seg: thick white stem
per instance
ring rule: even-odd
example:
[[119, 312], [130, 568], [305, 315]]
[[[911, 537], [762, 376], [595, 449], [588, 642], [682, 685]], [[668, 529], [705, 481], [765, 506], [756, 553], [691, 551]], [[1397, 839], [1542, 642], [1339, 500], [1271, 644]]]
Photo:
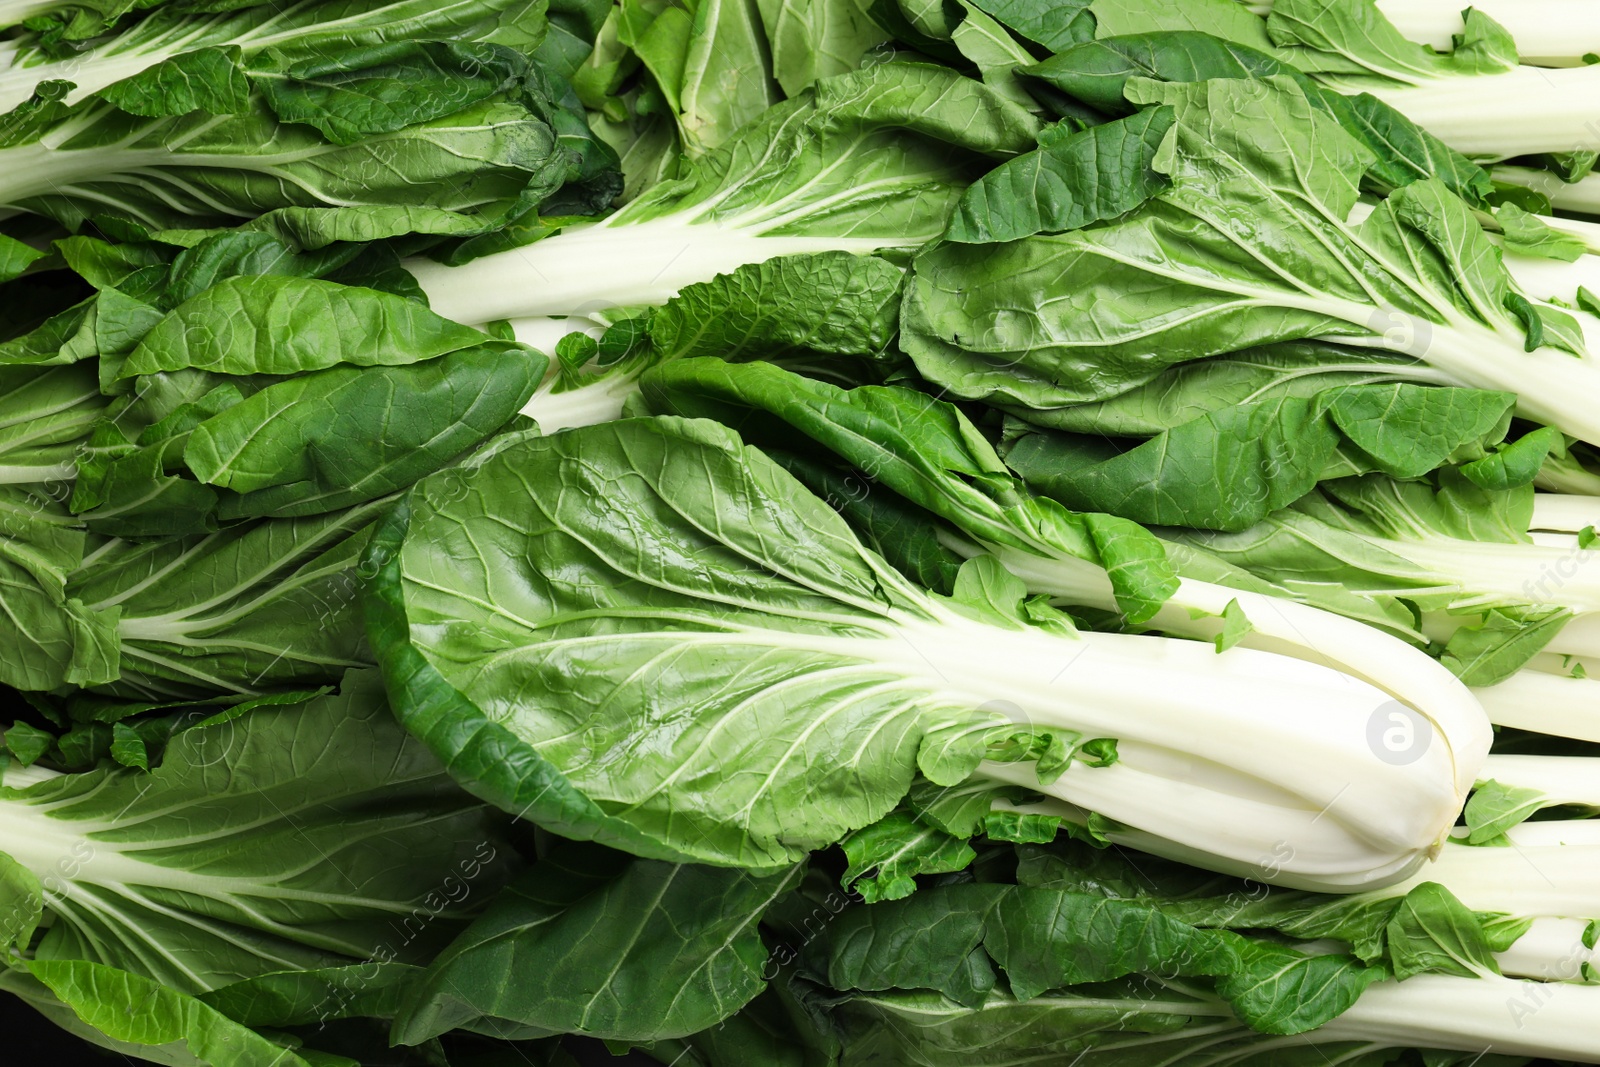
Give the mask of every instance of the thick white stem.
[[152, 48], [146, 51], [132, 50], [106, 56], [86, 55], [28, 65], [9, 65], [0, 71], [0, 113], [11, 110], [28, 99], [40, 83], [46, 80], [66, 80], [74, 83], [74, 88], [64, 97], [64, 103], [73, 104], [114, 83], [133, 76], [185, 50], [183, 42], [179, 41], [166, 48]]
[[406, 265], [426, 293], [433, 311], [466, 324], [538, 316], [586, 315], [612, 307], [662, 305], [687, 285], [705, 281], [741, 266], [785, 255], [837, 251], [867, 253], [908, 243], [894, 238], [763, 236], [761, 231], [667, 216], [639, 223], [577, 227], [537, 242], [450, 267], [425, 259], [406, 260]]
[[[15, 203], [30, 197], [56, 192], [62, 187], [103, 177], [109, 169], [107, 152], [92, 150], [58, 150], [53, 143], [34, 141], [0, 151], [0, 203]], [[171, 161], [171, 152], [165, 149], [135, 150], [119, 147], [113, 150], [117, 172], [130, 171]]]
[[7, 788], [24, 789], [41, 782], [60, 777], [60, 773], [38, 765], [25, 766], [9, 760], [0, 764], [0, 786]]
[[61, 5], [55, 0], [0, 0], [0, 28], [7, 28], [18, 25], [30, 18], [61, 9]]
[[1477, 688], [1472, 691], [1494, 724], [1550, 735], [1600, 743], [1600, 678], [1593, 677], [1580, 679], [1524, 668], [1496, 686]]
[[1532, 518], [1529, 525], [1529, 531], [1555, 531], [1575, 534], [1590, 526], [1600, 526], [1600, 499], [1590, 496], [1543, 492], [1535, 494]]
[[1566, 805], [1600, 808], [1600, 757], [1517, 755], [1492, 753], [1488, 758], [1481, 773], [1482, 781], [1492, 780], [1504, 786], [1536, 790], [1544, 794], [1547, 799], [1547, 806]]
[[1600, 987], [1558, 983], [1538, 983], [1496, 976], [1462, 977], [1419, 975], [1402, 982], [1384, 981], [1367, 988], [1352, 1007], [1328, 1025], [1304, 1035], [1308, 1042], [1346, 1040], [1377, 1042], [1390, 1047], [1428, 1047], [1482, 1053], [1569, 1058], [1592, 1062], [1600, 1049]]
[[1556, 209], [1584, 214], [1600, 215], [1600, 174], [1591, 174], [1574, 183], [1563, 182], [1554, 172], [1542, 169], [1511, 166], [1497, 166], [1491, 171], [1495, 180], [1533, 189], [1545, 195]]
[[1463, 11], [1468, 5], [1491, 17], [1511, 33], [1523, 63], [1540, 65], [1577, 65], [1585, 53], [1600, 53], [1600, 8], [1590, 0], [1476, 0], [1469, 5], [1460, 0], [1377, 0], [1378, 9], [1409, 39], [1447, 52], [1453, 47], [1452, 37], [1465, 31]]
[[[1456, 586], [1462, 600], [1486, 598], [1503, 603], [1562, 607], [1580, 614], [1600, 611], [1600, 550], [1536, 544], [1507, 544], [1438, 537], [1425, 540], [1396, 540], [1366, 536], [1366, 542], [1408, 560], [1439, 578], [1440, 587]], [[1577, 648], [1557, 647], [1555, 651], [1582, 652]], [[1580, 639], [1576, 630], [1567, 640]]]
[[[1600, 297], [1600, 255], [1587, 254], [1570, 263], [1544, 257], [1532, 256], [1503, 250], [1504, 264], [1519, 288], [1530, 297], [1542, 301], [1559, 300], [1570, 306], [1576, 304], [1578, 288], [1582, 287]], [[1570, 312], [1587, 318], [1591, 316], [1586, 312]]]
[[0, 484], [31, 484], [54, 481], [66, 481], [76, 477], [77, 467], [75, 463], [68, 462], [60, 464], [31, 466], [11, 465], [0, 465]]
[[535, 420], [544, 433], [549, 434], [565, 429], [596, 425], [621, 418], [625, 401], [639, 391], [638, 378], [644, 368], [640, 367], [637, 373], [612, 373], [601, 377], [589, 384], [559, 392], [541, 388], [521, 409], [522, 414]]
[[511, 320], [510, 324], [515, 340], [553, 356], [557, 342], [572, 333], [582, 333], [597, 340], [605, 331], [606, 325], [586, 316], [530, 317]]
[[[1239, 640], [1242, 646], [1317, 663], [1376, 686], [1401, 703], [1420, 712], [1443, 739], [1453, 755], [1458, 796], [1463, 803], [1493, 740], [1489, 720], [1470, 692], [1448, 670], [1420, 650], [1360, 622], [1282, 598], [1241, 591], [1183, 578], [1178, 590], [1147, 625], [1154, 629], [1202, 640], [1212, 640], [1222, 629], [1221, 613], [1236, 601], [1253, 628]], [[1033, 593], [1059, 597], [1076, 604], [1117, 611], [1109, 580], [1101, 567], [1069, 557], [1050, 559], [1017, 549], [987, 546]]]
[[1547, 461], [1535, 479], [1535, 487], [1554, 493], [1573, 495], [1600, 496], [1600, 476], [1589, 471], [1570, 457], [1564, 461], [1555, 462]]
[[1595, 120], [1594, 100], [1600, 99], [1600, 66], [1555, 69], [1524, 65], [1507, 72], [1437, 78], [1413, 87], [1362, 83], [1359, 88], [1381, 99], [1461, 153], [1480, 160], [1501, 160], [1521, 155], [1600, 150], [1600, 123]]
[[1375, 897], [1398, 896], [1427, 881], [1441, 884], [1470, 909], [1526, 917], [1600, 918], [1600, 841], [1593, 840], [1600, 823], [1582, 820], [1563, 822], [1536, 822], [1520, 824], [1507, 834], [1510, 846], [1474, 846], [1456, 843], [1446, 845], [1435, 860], [1419, 869], [1408, 881], [1381, 890]]
[[1589, 973], [1585, 970], [1600, 964], [1596, 951], [1585, 946], [1584, 939], [1590, 924], [1588, 920], [1544, 917], [1535, 919], [1530, 928], [1507, 950], [1495, 955], [1503, 975], [1548, 981], [1589, 981]]
[[1394, 880], [1440, 845], [1461, 806], [1452, 746], [1431, 732], [1427, 720], [1410, 713], [1416, 744], [1395, 759], [1373, 747], [1374, 716], [1402, 706], [1370, 683], [1327, 667], [1246, 647], [1220, 653], [1204, 642], [1124, 634], [1089, 633], [1068, 637], [1023, 628], [1006, 634], [1001, 659], [993, 628], [955, 617], [930, 624], [907, 620], [896, 625], [891, 639], [838, 639], [837, 652], [880, 664], [931, 693], [942, 706], [986, 708], [1036, 728], [1118, 739], [1119, 761], [1107, 768], [1075, 763], [1055, 782], [1041, 783], [1032, 764], [988, 764], [983, 772], [1089, 809], [1185, 850], [1183, 855], [1213, 869], [1249, 871], [1269, 882], [1315, 888], [1364, 888]]

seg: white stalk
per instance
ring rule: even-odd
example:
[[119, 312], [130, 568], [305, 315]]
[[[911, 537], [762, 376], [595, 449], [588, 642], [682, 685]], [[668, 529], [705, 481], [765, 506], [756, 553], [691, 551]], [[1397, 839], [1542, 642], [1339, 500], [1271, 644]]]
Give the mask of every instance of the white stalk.
[[[1423, 540], [1399, 540], [1367, 536], [1364, 541], [1413, 562], [1444, 580], [1439, 584], [1459, 588], [1462, 600], [1561, 607], [1579, 613], [1600, 611], [1600, 550], [1551, 545], [1480, 542], [1436, 536]], [[1553, 648], [1557, 651], [1581, 652], [1575, 648]]]
[[1475, 0], [1470, 6], [1459, 0], [1377, 0], [1378, 9], [1409, 39], [1444, 52], [1453, 48], [1453, 36], [1465, 32], [1463, 11], [1468, 5], [1493, 19], [1511, 33], [1523, 63], [1539, 65], [1578, 65], [1585, 53], [1600, 53], [1600, 8], [1590, 0]]
[[76, 477], [77, 468], [75, 463], [67, 462], [53, 465], [0, 465], [0, 484], [33, 484], [54, 481], [66, 481]]
[[[1116, 738], [1119, 759], [1108, 768], [1075, 761], [1061, 776], [1043, 783], [1032, 764], [984, 764], [978, 775], [1021, 785], [1127, 825], [1145, 847], [1225, 871], [1246, 870], [1274, 884], [1333, 891], [1374, 888], [1403, 877], [1443, 842], [1461, 807], [1456, 748], [1423, 717], [1364, 680], [1315, 663], [1252, 648], [1233, 648], [1220, 654], [1209, 644], [1174, 638], [1092, 632], [1068, 634], [1021, 626], [1003, 632], [948, 609], [936, 609], [933, 618], [895, 615], [875, 635], [751, 634], [764, 648], [777, 644], [846, 664], [837, 670], [892, 686], [928, 712], [982, 710], [1061, 738]], [[1398, 759], [1381, 755], [1372, 742], [1375, 715], [1400, 712], [1415, 741]], [[680, 649], [697, 640], [721, 647], [743, 640], [737, 632], [706, 635], [662, 634], [655, 639]]]
[[596, 425], [621, 418], [626, 400], [639, 392], [638, 379], [646, 367], [642, 365], [631, 372], [612, 372], [576, 388], [558, 392], [542, 386], [521, 409], [521, 414], [535, 420], [544, 433], [549, 434], [565, 429]]
[[54, 771], [36, 764], [27, 766], [8, 760], [0, 764], [0, 787], [22, 789], [60, 776], [60, 772]]
[[1545, 850], [1564, 847], [1588, 851], [1600, 856], [1600, 820], [1567, 820], [1524, 823], [1507, 830], [1506, 835], [1518, 851], [1543, 854]]
[[[1502, 249], [1504, 264], [1519, 288], [1529, 296], [1541, 301], [1559, 300], [1570, 306], [1576, 304], [1578, 288], [1586, 288], [1590, 293], [1600, 296], [1600, 255], [1586, 254], [1570, 263], [1543, 257], [1522, 254]], [[1568, 311], [1581, 318], [1593, 318], [1588, 313]]]
[[[1183, 578], [1177, 592], [1146, 625], [1153, 629], [1204, 641], [1213, 639], [1222, 629], [1221, 613], [1235, 601], [1253, 627], [1239, 642], [1241, 646], [1325, 666], [1356, 682], [1369, 684], [1405, 706], [1419, 712], [1451, 755], [1459, 808], [1472, 786], [1493, 738], [1488, 717], [1469, 691], [1444, 667], [1417, 648], [1362, 623], [1287, 599], [1240, 591]], [[1117, 610], [1108, 577], [1100, 567], [1071, 557], [1051, 558], [1008, 547], [985, 546], [1035, 594], [1059, 597], [1074, 604]]]
[[1548, 981], [1575, 982], [1588, 982], [1600, 960], [1595, 950], [1583, 944], [1591, 923], [1584, 919], [1554, 918], [1544, 917], [1533, 920], [1531, 927], [1507, 950], [1496, 954], [1496, 961], [1504, 975]]
[[1600, 98], [1600, 65], [1557, 69], [1521, 65], [1506, 72], [1433, 78], [1419, 85], [1399, 86], [1368, 79], [1356, 83], [1334, 78], [1327, 79], [1333, 86], [1368, 92], [1387, 103], [1455, 149], [1475, 159], [1495, 161], [1528, 154], [1600, 150], [1600, 123], [1595, 122], [1594, 101]]
[[425, 259], [406, 260], [406, 265], [428, 296], [433, 311], [466, 324], [539, 316], [585, 315], [611, 307], [663, 304], [688, 285], [779, 256], [837, 250], [862, 253], [917, 244], [902, 238], [880, 237], [850, 238], [763, 235], [765, 225], [739, 226], [697, 221], [688, 215], [662, 217], [638, 223], [601, 223], [568, 230], [532, 244], [487, 256], [453, 268]]
[[1542, 651], [1529, 658], [1523, 669], [1546, 674], [1580, 679], [1591, 678], [1600, 678], [1600, 659], [1572, 654], [1560, 654]]
[[1523, 669], [1497, 685], [1472, 689], [1473, 693], [1495, 725], [1580, 740], [1600, 743], [1600, 675], [1580, 679], [1537, 670]]
[[6, 28], [18, 25], [30, 18], [60, 10], [60, 4], [55, 0], [0, 0], [0, 28]]
[[1510, 846], [1472, 846], [1453, 842], [1441, 849], [1436, 859], [1418, 871], [1411, 879], [1371, 894], [1376, 898], [1400, 896], [1426, 881], [1441, 884], [1470, 909], [1525, 917], [1600, 918], [1600, 822], [1578, 820], [1574, 821], [1522, 823], [1506, 833]]
[[571, 316], [522, 318], [511, 320], [510, 324], [515, 340], [550, 355], [554, 354], [556, 345], [561, 339], [573, 333], [582, 333], [596, 340], [605, 332], [606, 324], [588, 316]]
[[1300, 1037], [1308, 1043], [1330, 1041], [1368, 1041], [1388, 1047], [1427, 1047], [1479, 1053], [1570, 1058], [1592, 1062], [1600, 1048], [1600, 988], [1564, 983], [1540, 983], [1496, 976], [1465, 977], [1418, 975], [1403, 982], [1385, 981], [1369, 986], [1349, 1009], [1333, 1021]]
[[1600, 526], [1600, 499], [1589, 496], [1543, 492], [1535, 494], [1532, 518], [1529, 525], [1529, 531], [1554, 531], [1575, 534], [1587, 528]]
[[1573, 183], [1564, 182], [1554, 173], [1544, 169], [1510, 166], [1497, 166], [1491, 171], [1495, 180], [1530, 188], [1545, 195], [1556, 209], [1585, 214], [1600, 215], [1600, 174], [1591, 174]]
[[[41, 82], [48, 80], [66, 80], [74, 83], [74, 87], [64, 98], [64, 103], [75, 104], [93, 93], [186, 51], [188, 47], [186, 40], [177, 40], [143, 50], [132, 49], [105, 56], [90, 54], [21, 65], [6, 63], [0, 67], [0, 112], [9, 111], [27, 100]], [[0, 57], [1, 64], [9, 57]]]
[[1481, 773], [1481, 781], [1494, 781], [1504, 786], [1535, 790], [1544, 795], [1544, 806], [1572, 805], [1600, 809], [1600, 757], [1555, 756], [1490, 754]]
[[115, 158], [118, 173], [159, 165], [171, 159], [171, 154], [164, 146], [139, 151], [123, 145], [90, 150], [62, 150], [57, 147], [93, 121], [93, 116], [84, 116], [66, 128], [50, 131], [47, 138], [0, 150], [0, 203], [14, 203], [30, 197], [47, 194], [82, 181], [105, 177], [108, 170], [108, 155]]

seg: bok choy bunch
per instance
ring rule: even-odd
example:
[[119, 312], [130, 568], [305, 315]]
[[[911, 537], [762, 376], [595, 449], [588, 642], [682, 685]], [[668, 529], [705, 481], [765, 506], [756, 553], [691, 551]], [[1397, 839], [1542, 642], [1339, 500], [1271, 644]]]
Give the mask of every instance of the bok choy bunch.
[[[1294, 845], [1274, 881], [1347, 890], [1404, 878], [1440, 846], [1488, 745], [1484, 719], [1457, 682], [1417, 654], [1411, 688], [1396, 695], [1363, 676], [1265, 648], [1084, 630], [1025, 590], [997, 559], [982, 556], [962, 566], [950, 598], [919, 589], [858, 540], [837, 514], [771, 461], [713, 422], [635, 418], [544, 437], [514, 435], [463, 467], [424, 480], [374, 538], [366, 559], [374, 577], [367, 621], [399, 715], [473, 790], [567, 835], [606, 842], [646, 856], [757, 868], [787, 864], [885, 816], [920, 779], [945, 790], [971, 784], [999, 796], [1051, 795], [1080, 811], [1091, 832], [1235, 873], [1255, 871], [1283, 840]], [[1057, 517], [1066, 534], [1100, 547], [1103, 559], [1137, 563], [1143, 530], [1105, 517]], [[1120, 575], [1138, 612], [1155, 611], [1164, 591], [1158, 559]], [[1415, 735], [1402, 760], [1376, 756], [1368, 731], [1392, 717]], [[1396, 642], [1369, 659], [1413, 655]]]
[[466, 324], [509, 319], [522, 337], [542, 324], [517, 321], [555, 316], [582, 317], [599, 311], [661, 304], [687, 285], [776, 257], [832, 251], [860, 253], [911, 249], [938, 236], [963, 188], [997, 160], [1031, 150], [1040, 123], [1032, 113], [977, 81], [928, 63], [894, 62], [824, 79], [794, 99], [769, 109], [715, 150], [598, 222], [568, 226], [554, 236], [455, 266], [418, 259], [407, 261], [434, 310]]

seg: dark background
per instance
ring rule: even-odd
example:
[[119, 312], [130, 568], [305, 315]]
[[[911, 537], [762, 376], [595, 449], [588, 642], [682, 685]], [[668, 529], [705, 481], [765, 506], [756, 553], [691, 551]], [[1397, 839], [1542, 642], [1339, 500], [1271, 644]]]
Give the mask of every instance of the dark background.
[[[96, 1048], [58, 1029], [16, 997], [0, 993], [0, 1063], [34, 1066], [49, 1065], [56, 1067], [93, 1067], [137, 1064], [144, 1067], [143, 1061], [133, 1061]], [[578, 1038], [567, 1038], [567, 1047], [584, 1067], [661, 1067], [658, 1061], [637, 1053], [622, 1057], [613, 1057], [601, 1042]]]

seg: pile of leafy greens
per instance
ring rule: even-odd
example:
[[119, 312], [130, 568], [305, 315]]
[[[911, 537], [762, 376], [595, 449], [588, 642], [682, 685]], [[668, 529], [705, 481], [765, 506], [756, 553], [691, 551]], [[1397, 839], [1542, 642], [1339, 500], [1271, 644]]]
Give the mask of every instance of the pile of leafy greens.
[[610, 1052], [681, 1067], [968, 1067], [989, 1064], [1491, 1067], [1600, 1060], [1600, 544], [1600, 242], [1593, 18], [1556, 0], [1490, 0], [1466, 13], [1428, 0], [439, 0], [0, 0], [0, 693], [0, 990], [81, 1049], [181, 1067], [570, 1067]]

